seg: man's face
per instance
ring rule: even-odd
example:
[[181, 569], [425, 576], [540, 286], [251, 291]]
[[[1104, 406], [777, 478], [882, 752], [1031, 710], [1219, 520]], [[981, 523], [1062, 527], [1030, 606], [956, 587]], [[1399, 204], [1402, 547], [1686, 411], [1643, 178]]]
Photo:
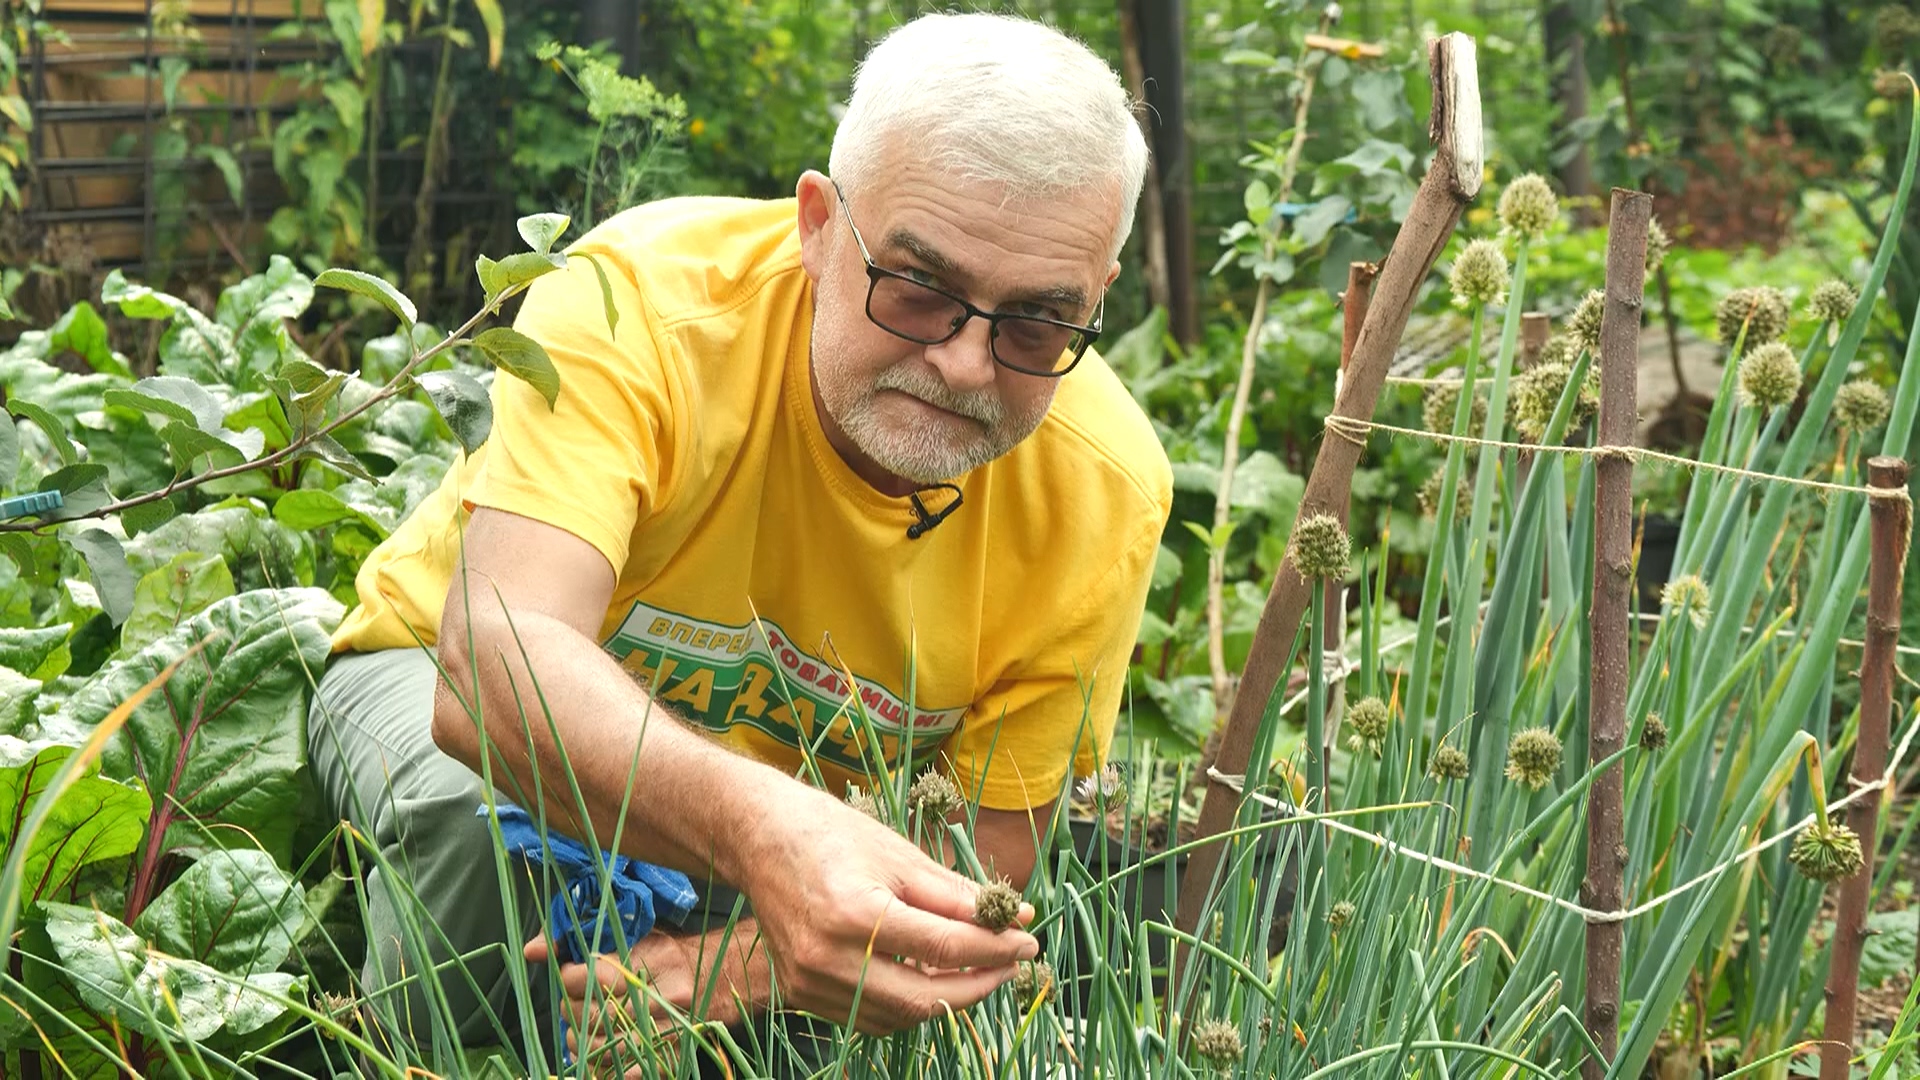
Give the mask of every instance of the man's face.
[[[1049, 406], [1058, 380], [1012, 370], [992, 359], [987, 321], [975, 317], [949, 340], [929, 346], [904, 339], [875, 324], [866, 314], [870, 278], [842, 206], [827, 178], [809, 172], [799, 186], [803, 261], [817, 288], [811, 346], [814, 394], [830, 439], [858, 474], [891, 494], [960, 475], [1001, 455], [1038, 427]], [[957, 184], [920, 165], [904, 163], [882, 171], [887, 181], [846, 193], [846, 204], [875, 264], [968, 300], [978, 308], [1090, 324], [1102, 291], [1119, 268], [1107, 254], [1118, 225], [1119, 194], [1085, 193], [1038, 202], [1003, 204], [998, 186]]]

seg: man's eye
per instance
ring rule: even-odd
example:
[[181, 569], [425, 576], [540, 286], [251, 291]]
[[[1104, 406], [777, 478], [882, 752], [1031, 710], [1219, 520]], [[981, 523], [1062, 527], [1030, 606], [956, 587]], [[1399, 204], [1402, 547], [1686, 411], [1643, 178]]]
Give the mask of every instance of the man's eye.
[[901, 273], [918, 283], [932, 287], [941, 287], [941, 281], [931, 273], [916, 267], [905, 267]]
[[1033, 318], [1065, 321], [1063, 316], [1055, 307], [1033, 302], [1021, 302], [1008, 305], [1000, 309], [1001, 313], [1010, 315]]

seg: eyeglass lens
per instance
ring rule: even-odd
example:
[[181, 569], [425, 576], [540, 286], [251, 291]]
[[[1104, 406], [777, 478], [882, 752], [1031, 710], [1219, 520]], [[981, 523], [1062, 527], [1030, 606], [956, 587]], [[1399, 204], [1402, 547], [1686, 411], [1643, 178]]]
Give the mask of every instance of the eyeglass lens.
[[[959, 322], [966, 317], [966, 309], [950, 297], [928, 287], [896, 277], [880, 275], [874, 283], [869, 300], [869, 314], [880, 326], [904, 337], [924, 343], [936, 343], [952, 337]], [[1034, 372], [1049, 373], [1063, 369], [1075, 360], [1081, 335], [1068, 327], [1030, 318], [1011, 316], [999, 318], [990, 344], [996, 357], [1009, 366]]]

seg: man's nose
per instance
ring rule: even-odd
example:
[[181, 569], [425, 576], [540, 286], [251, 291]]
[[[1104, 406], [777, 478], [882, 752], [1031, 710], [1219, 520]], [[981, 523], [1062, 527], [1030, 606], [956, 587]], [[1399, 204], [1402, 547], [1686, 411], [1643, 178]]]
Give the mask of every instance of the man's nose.
[[924, 355], [950, 389], [963, 393], [990, 387], [996, 379], [996, 365], [991, 353], [991, 325], [988, 320], [976, 317], [969, 320], [955, 336], [939, 344], [926, 346]]

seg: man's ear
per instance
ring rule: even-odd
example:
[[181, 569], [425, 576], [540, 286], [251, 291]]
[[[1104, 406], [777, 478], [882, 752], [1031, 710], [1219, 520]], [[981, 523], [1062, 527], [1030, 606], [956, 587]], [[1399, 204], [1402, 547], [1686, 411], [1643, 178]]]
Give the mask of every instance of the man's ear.
[[833, 224], [837, 209], [837, 200], [830, 180], [818, 171], [808, 169], [799, 179], [796, 186], [798, 234], [801, 242], [803, 267], [813, 281], [818, 284], [827, 266], [832, 249]]
[[1107, 277], [1103, 283], [1103, 287], [1110, 287], [1112, 283], [1116, 280], [1122, 269], [1121, 265], [1116, 259], [1110, 267]]

